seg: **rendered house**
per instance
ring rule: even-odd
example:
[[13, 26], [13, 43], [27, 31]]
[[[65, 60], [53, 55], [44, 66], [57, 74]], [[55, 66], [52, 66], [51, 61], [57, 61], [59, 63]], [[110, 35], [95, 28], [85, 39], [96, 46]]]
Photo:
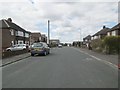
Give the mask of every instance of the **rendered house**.
[[108, 28], [104, 26], [103, 25], [103, 29], [102, 29], [96, 33], [92, 36], [92, 40], [97, 39], [101, 39], [105, 37], [106, 35], [107, 37], [107, 32], [110, 31], [110, 28]]
[[84, 39], [83, 37], [83, 42], [86, 43], [92, 42], [91, 41], [91, 35], [86, 36]]
[[118, 23], [118, 24], [111, 28], [110, 31], [107, 32], [107, 36], [115, 36], [120, 35], [120, 23]]

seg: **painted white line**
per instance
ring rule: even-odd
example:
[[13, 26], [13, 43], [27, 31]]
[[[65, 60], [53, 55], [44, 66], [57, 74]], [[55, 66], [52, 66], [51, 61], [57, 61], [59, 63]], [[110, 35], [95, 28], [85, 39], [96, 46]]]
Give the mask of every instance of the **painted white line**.
[[83, 51], [76, 48], [73, 48], [80, 52], [90, 56], [91, 57], [95, 59], [108, 65], [116, 69], [118, 69], [118, 66], [108, 61], [104, 60], [103, 60], [92, 55]]

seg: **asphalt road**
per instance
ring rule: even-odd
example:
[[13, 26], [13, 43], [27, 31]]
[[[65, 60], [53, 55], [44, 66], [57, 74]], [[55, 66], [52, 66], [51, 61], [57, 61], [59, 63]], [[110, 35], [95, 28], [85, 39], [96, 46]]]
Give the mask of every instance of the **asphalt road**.
[[71, 47], [65, 47], [61, 48], [55, 48], [51, 50], [51, 54], [47, 56], [38, 56], [30, 57], [15, 63], [7, 66], [3, 67], [2, 72], [3, 70], [2, 78], [3, 76], [3, 85], [2, 83], [3, 88], [117, 88], [118, 86], [118, 72], [117, 68], [112, 65], [109, 64], [101, 61], [96, 58], [83, 53], [78, 49]]

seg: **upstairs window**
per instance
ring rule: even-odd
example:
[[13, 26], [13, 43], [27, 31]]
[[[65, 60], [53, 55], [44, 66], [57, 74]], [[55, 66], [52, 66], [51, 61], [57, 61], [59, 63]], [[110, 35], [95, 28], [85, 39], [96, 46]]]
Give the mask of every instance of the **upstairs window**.
[[22, 31], [16, 31], [16, 36], [22, 36], [23, 38], [24, 35]]
[[25, 33], [25, 37], [27, 37], [28, 39], [29, 35], [28, 33], [27, 33]]
[[14, 30], [12, 28], [10, 31], [11, 35], [14, 35]]

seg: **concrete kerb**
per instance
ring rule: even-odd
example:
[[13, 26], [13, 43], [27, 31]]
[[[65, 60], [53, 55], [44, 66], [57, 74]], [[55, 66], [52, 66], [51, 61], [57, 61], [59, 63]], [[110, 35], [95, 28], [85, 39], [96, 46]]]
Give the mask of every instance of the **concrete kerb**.
[[[118, 66], [116, 65], [119, 65], [115, 63], [107, 60], [105, 59], [101, 59], [100, 57], [96, 57], [93, 53], [92, 54], [89, 52], [85, 52], [90, 50], [82, 49], [78, 48], [74, 48], [79, 51], [80, 50], [78, 49], [82, 50], [80, 52], [84, 53], [84, 54], [88, 55], [93, 58], [95, 58], [95, 59], [104, 63], [111, 66], [115, 67], [115, 69], [118, 69]], [[97, 53], [97, 54], [102, 55], [101, 53]], [[94, 52], [95, 51], [92, 51], [90, 52]], [[84, 52], [84, 50], [85, 50], [85, 51]]]
[[8, 65], [22, 60], [31, 56], [30, 55], [29, 53], [27, 56], [16, 59], [12, 61], [7, 62], [1, 65], [0, 67], [3, 67]]

